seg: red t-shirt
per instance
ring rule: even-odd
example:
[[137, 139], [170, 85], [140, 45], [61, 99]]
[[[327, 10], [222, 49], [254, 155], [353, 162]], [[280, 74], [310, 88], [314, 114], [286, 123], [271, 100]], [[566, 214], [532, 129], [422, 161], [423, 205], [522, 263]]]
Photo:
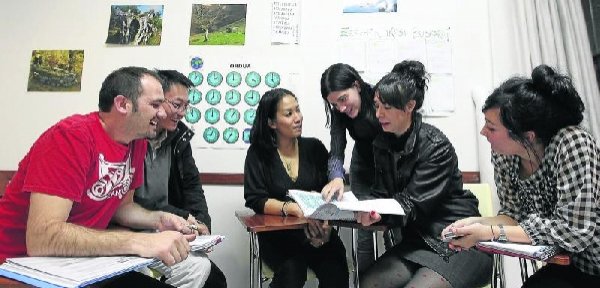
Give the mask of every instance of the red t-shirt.
[[53, 195], [72, 200], [73, 204], [67, 222], [95, 229], [105, 229], [127, 192], [140, 186], [143, 182], [143, 166], [147, 145], [146, 140], [136, 140], [127, 145], [116, 143], [106, 132], [99, 121], [99, 114], [96, 112], [85, 115], [74, 115], [62, 120], [43, 133], [20, 163], [17, 171], [7, 187], [4, 195], [0, 200], [0, 259], [26, 255], [25, 233], [30, 201], [30, 192], [35, 192]]

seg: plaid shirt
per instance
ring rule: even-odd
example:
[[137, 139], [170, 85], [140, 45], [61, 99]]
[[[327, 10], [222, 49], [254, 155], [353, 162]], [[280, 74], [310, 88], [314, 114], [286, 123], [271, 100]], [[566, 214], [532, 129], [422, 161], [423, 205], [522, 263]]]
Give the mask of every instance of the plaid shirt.
[[516, 219], [534, 244], [559, 246], [572, 254], [572, 263], [580, 270], [591, 275], [600, 275], [600, 150], [593, 136], [579, 127], [572, 126], [561, 129], [551, 140], [545, 151], [541, 167], [525, 180], [519, 177], [520, 160], [518, 156], [492, 155], [492, 159], [495, 169], [495, 176], [501, 207], [499, 213]]

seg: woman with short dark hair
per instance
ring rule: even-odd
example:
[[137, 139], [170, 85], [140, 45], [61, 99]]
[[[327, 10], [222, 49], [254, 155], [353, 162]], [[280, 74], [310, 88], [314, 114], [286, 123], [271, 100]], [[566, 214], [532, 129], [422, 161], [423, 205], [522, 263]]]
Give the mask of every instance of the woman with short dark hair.
[[463, 189], [462, 175], [458, 167], [458, 159], [452, 144], [439, 129], [422, 121], [422, 116], [418, 111], [423, 104], [428, 77], [423, 64], [417, 61], [403, 61], [395, 66], [392, 72], [383, 77], [375, 87], [375, 108], [377, 118], [384, 132], [378, 135], [373, 142], [376, 180], [372, 196], [376, 198], [392, 198], [399, 202], [407, 215], [402, 216], [357, 212], [357, 222], [367, 225], [377, 222], [401, 230], [402, 239], [380, 257], [360, 278], [360, 288], [381, 287], [479, 287], [489, 282], [492, 269], [492, 260], [490, 256], [475, 250], [455, 254], [439, 237], [443, 228], [453, 222], [466, 217], [479, 215], [475, 196], [469, 191]]

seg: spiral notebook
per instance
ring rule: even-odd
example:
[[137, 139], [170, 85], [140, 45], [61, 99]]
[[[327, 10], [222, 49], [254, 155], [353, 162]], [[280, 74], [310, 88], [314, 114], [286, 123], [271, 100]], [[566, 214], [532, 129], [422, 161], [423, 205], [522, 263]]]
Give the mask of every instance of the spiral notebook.
[[479, 242], [476, 246], [479, 250], [490, 253], [500, 254], [517, 257], [532, 259], [534, 260], [545, 261], [559, 253], [561, 249], [555, 246], [539, 245], [532, 245], [516, 243], [506, 242], [505, 243], [501, 242], [483, 241], [485, 242]]

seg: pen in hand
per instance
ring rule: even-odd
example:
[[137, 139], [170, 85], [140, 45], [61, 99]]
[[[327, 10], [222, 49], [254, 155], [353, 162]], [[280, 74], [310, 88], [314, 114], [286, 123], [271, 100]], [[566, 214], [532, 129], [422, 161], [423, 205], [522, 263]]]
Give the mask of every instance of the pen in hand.
[[193, 231], [195, 231], [199, 232], [199, 229], [197, 225], [193, 224], [188, 224], [187, 227], [188, 228]]
[[184, 226], [192, 232], [190, 233], [185, 233], [185, 229], [182, 229], [180, 232], [183, 234], [194, 234], [194, 231], [198, 232], [198, 234], [200, 234], [199, 227], [197, 225], [193, 224], [188, 224]]

